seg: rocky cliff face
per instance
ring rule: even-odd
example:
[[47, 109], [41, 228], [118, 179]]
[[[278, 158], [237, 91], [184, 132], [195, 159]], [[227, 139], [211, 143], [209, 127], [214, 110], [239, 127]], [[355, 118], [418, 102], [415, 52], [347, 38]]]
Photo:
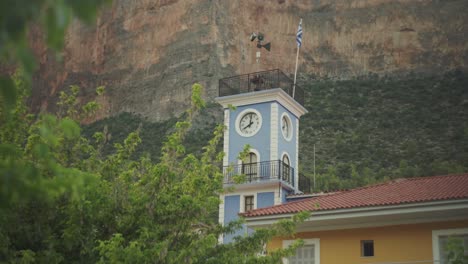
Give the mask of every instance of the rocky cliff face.
[[[305, 1], [279, 0], [256, 0], [234, 1], [212, 0], [114, 0], [113, 4], [102, 11], [95, 25], [89, 27], [75, 22], [68, 31], [62, 61], [58, 62], [40, 43], [41, 34], [32, 34], [34, 48], [40, 59], [40, 69], [36, 75], [33, 90], [33, 107], [53, 110], [52, 103], [60, 91], [72, 84], [78, 84], [84, 89], [82, 99], [92, 99], [95, 86], [103, 85], [107, 87], [106, 96], [100, 100], [104, 107], [98, 118], [125, 112], [137, 113], [154, 121], [163, 120], [182, 112], [190, 104], [190, 87], [195, 81], [205, 85], [205, 97], [210, 100], [216, 96], [218, 79], [227, 76], [268, 69], [279, 68], [288, 74], [293, 72], [296, 52], [295, 35], [299, 18], [303, 18], [304, 35], [300, 58], [299, 73], [345, 79], [349, 77], [371, 73], [384, 74], [398, 74], [410, 71], [430, 74], [457, 68], [467, 70], [468, 63], [468, 0], [309, 0]], [[256, 47], [248, 38], [253, 31], [265, 33], [265, 41], [272, 41], [271, 53], [261, 49], [261, 58], [257, 64], [255, 57]]]

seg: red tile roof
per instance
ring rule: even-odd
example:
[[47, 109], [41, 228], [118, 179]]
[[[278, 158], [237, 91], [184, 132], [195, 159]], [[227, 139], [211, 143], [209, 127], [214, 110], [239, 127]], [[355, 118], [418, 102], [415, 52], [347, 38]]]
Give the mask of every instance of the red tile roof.
[[246, 217], [250, 217], [285, 214], [296, 213], [302, 211], [319, 211], [354, 208], [365, 207], [395, 205], [446, 200], [452, 200], [468, 198], [468, 173], [464, 174], [440, 176], [413, 178], [399, 179], [388, 182], [331, 194], [291, 202], [280, 205], [253, 210], [243, 214]]

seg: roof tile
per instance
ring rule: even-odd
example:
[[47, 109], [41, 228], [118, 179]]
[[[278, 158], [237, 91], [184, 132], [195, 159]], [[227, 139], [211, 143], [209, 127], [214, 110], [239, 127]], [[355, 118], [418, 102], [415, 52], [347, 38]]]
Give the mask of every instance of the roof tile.
[[463, 174], [439, 176], [399, 179], [379, 184], [339, 192], [327, 195], [304, 199], [270, 207], [253, 210], [242, 214], [246, 217], [252, 217], [283, 214], [296, 213], [302, 211], [319, 211], [354, 208], [364, 207], [381, 206], [434, 201], [463, 199], [468, 197], [468, 173]]

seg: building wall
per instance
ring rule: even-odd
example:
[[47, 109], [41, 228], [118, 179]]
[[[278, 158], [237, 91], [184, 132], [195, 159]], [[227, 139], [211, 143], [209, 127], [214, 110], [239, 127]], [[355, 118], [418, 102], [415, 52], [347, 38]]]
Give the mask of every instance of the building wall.
[[[239, 213], [245, 212], [244, 204], [245, 200], [245, 196], [254, 196], [254, 209], [262, 208], [272, 206], [274, 205], [275, 196], [280, 194], [276, 187], [270, 188], [260, 188], [256, 190], [244, 191], [240, 191], [233, 194], [228, 194], [223, 197], [224, 202], [222, 208], [220, 208], [220, 217], [224, 217], [220, 223], [225, 225], [231, 222], [239, 219]], [[243, 227], [232, 234], [228, 234], [224, 236], [222, 240], [224, 243], [228, 243], [232, 241], [235, 236], [241, 236], [245, 234], [250, 234], [254, 231], [245, 225]]]
[[[457, 221], [391, 226], [340, 230], [309, 232], [298, 233], [295, 237], [304, 239], [309, 238], [316, 238], [320, 239], [320, 264], [387, 263], [432, 263], [433, 258], [432, 253], [432, 231], [435, 230], [457, 228], [464, 228], [468, 227], [468, 220]], [[361, 240], [374, 240], [374, 257], [361, 257]], [[290, 240], [294, 238], [277, 238], [268, 244], [268, 251], [281, 248], [284, 240]]]
[[281, 203], [286, 203], [287, 201], [287, 199], [286, 198], [289, 193], [289, 191], [283, 188], [281, 194]]
[[[270, 152], [269, 154], [270, 146], [270, 122], [271, 118], [270, 113], [270, 106], [272, 102], [263, 103], [252, 105], [240, 106], [235, 109], [231, 111], [230, 116], [229, 125], [230, 129], [229, 142], [229, 151], [228, 155], [229, 159], [229, 163], [237, 164], [237, 158], [239, 154], [243, 149], [246, 144], [248, 144], [254, 149], [258, 151], [260, 155], [259, 161], [265, 161], [270, 159]], [[260, 112], [262, 119], [262, 125], [258, 133], [253, 136], [249, 137], [244, 137], [238, 134], [235, 129], [236, 125], [236, 120], [239, 114], [246, 109], [254, 109]]]
[[275, 193], [273, 192], [263, 192], [257, 194], [257, 199], [256, 204], [257, 202], [257, 208], [260, 208], [269, 207], [274, 205], [274, 197]]
[[[226, 209], [224, 212], [224, 223], [228, 223], [232, 221], [236, 220], [239, 218], [238, 214], [240, 210], [240, 203], [241, 199], [240, 195], [228, 195], [230, 196], [225, 196], [224, 205]], [[224, 240], [226, 242], [230, 242], [236, 234], [229, 234], [225, 235]]]
[[[297, 125], [296, 124], [297, 117], [280, 104], [276, 102], [267, 102], [253, 105], [240, 106], [233, 110], [229, 114], [229, 119], [226, 125], [230, 127], [229, 142], [229, 150], [228, 152], [229, 162], [236, 164], [238, 154], [242, 151], [244, 146], [248, 143], [253, 148], [259, 151], [261, 160], [264, 161], [270, 160], [271, 157], [270, 152], [272, 147], [270, 143], [272, 130], [274, 132], [277, 139], [277, 154], [275, 159], [280, 160], [284, 151], [288, 154], [291, 162], [291, 166], [295, 167], [296, 155], [296, 150], [295, 146]], [[262, 126], [258, 133], [250, 137], [244, 137], [239, 135], [236, 131], [236, 120], [240, 113], [247, 109], [254, 109], [260, 112], [262, 116]], [[293, 133], [292, 139], [288, 142], [283, 136], [281, 130], [281, 116], [286, 112], [292, 121]], [[274, 117], [271, 116], [272, 111], [271, 109], [273, 104], [276, 104], [278, 109]], [[276, 126], [276, 130], [271, 128], [272, 118]]]
[[[296, 129], [297, 131], [296, 121], [298, 118], [280, 104], [279, 105], [278, 122], [279, 126], [278, 133], [278, 159], [280, 160], [282, 159], [283, 153], [287, 153], [289, 157], [291, 163], [289, 164], [293, 167], [296, 168], [295, 164], [297, 155], [296, 150]], [[281, 129], [281, 121], [283, 113], [287, 113], [287, 114], [291, 120], [291, 124], [293, 129], [292, 132], [292, 137], [290, 141], [286, 140], [283, 135]]]
[[[298, 157], [298, 150], [297, 145], [299, 133], [298, 132], [298, 128], [299, 124], [297, 116], [296, 116], [289, 111], [283, 106], [279, 103], [279, 109], [278, 118], [279, 128], [277, 132], [278, 134], [278, 159], [282, 160], [284, 154], [288, 154], [290, 161], [290, 166], [294, 168], [294, 174], [290, 176], [294, 177], [291, 179], [296, 190], [298, 190], [298, 178], [297, 180], [298, 175], [299, 165], [297, 157]], [[285, 139], [282, 133], [281, 124], [281, 120], [284, 113], [289, 117], [291, 121], [292, 131], [292, 136], [290, 140]]]

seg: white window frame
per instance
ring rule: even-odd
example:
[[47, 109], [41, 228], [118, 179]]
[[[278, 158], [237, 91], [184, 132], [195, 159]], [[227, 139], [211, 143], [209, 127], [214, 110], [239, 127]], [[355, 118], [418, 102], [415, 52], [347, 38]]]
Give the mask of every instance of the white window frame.
[[[291, 157], [288, 152], [282, 152], [281, 159], [281, 165], [283, 162], [283, 160], [285, 156], [288, 158], [289, 162], [288, 166], [291, 168], [294, 168], [292, 164]], [[295, 172], [293, 175], [292, 173], [288, 176], [293, 179], [296, 177]], [[291, 184], [294, 184], [294, 182], [291, 182]], [[282, 178], [281, 179], [282, 181]]]
[[290, 156], [288, 152], [283, 151], [281, 157], [281, 159], [282, 163], [285, 156], [288, 158], [289, 162], [288, 166], [289, 165], [291, 167], [293, 167], [291, 163], [292, 162]]
[[[281, 133], [284, 139], [289, 142], [292, 140], [294, 131], [294, 126], [292, 120], [287, 112], [283, 112], [280, 118], [280, 125]], [[289, 138], [288, 136], [287, 138], [282, 129], [283, 122], [283, 118], [286, 118], [288, 123], [289, 123]]]
[[[310, 239], [301, 239], [304, 241], [304, 245], [314, 245], [315, 264], [320, 264], [320, 239], [318, 238], [312, 238]], [[286, 248], [295, 242], [297, 240], [283, 240], [283, 248]], [[283, 263], [285, 264], [289, 264], [289, 262], [287, 258], [283, 258]]]
[[433, 230], [432, 233], [432, 243], [433, 259], [434, 263], [440, 263], [440, 256], [439, 251], [440, 253], [439, 242], [439, 237], [442, 236], [460, 235], [464, 235], [468, 234], [468, 228], [456, 228], [454, 229]]
[[[257, 178], [259, 178], [263, 175], [260, 175], [260, 159], [260, 153], [257, 149], [251, 148], [249, 149], [249, 153], [254, 153], [257, 157]], [[243, 161], [239, 159], [238, 158], [237, 162], [239, 166], [238, 167], [238, 173], [240, 174], [242, 169]]]
[[253, 210], [257, 209], [257, 193], [241, 193], [240, 196], [241, 197], [240, 202], [240, 213], [245, 213], [245, 198], [249, 196], [253, 196], [254, 202], [253, 206]]

